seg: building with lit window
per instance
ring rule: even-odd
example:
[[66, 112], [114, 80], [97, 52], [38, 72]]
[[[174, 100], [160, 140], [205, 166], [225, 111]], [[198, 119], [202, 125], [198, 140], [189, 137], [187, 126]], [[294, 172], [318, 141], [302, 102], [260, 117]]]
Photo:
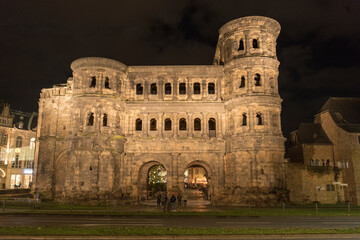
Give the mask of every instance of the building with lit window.
[[1, 114], [0, 115], [0, 140], [1, 146], [0, 161], [0, 189], [27, 188], [31, 186], [32, 181], [35, 147], [36, 127], [37, 113], [27, 113], [10, 109], [10, 105], [1, 100], [0, 105]]
[[241, 205], [248, 204], [276, 205], [286, 197], [284, 167], [284, 140], [280, 126], [281, 100], [278, 91], [278, 73], [279, 62], [276, 56], [276, 40], [280, 31], [279, 23], [267, 17], [254, 16], [235, 19], [221, 27], [213, 65], [185, 66], [128, 66], [115, 60], [93, 57], [77, 59], [70, 65], [74, 75], [65, 82], [40, 92], [35, 173], [36, 190], [44, 197], [60, 200], [83, 199], [125, 198], [142, 201], [149, 197], [148, 190], [149, 169], [160, 164], [167, 175], [166, 187], [168, 192], [185, 194], [184, 179], [190, 175], [188, 169], [202, 169], [202, 179], [198, 178], [205, 185], [213, 203]]
[[290, 200], [295, 203], [303, 203], [316, 202], [326, 203], [349, 202], [356, 204], [360, 204], [360, 98], [340, 98], [332, 97], [328, 99], [314, 119], [314, 123], [302, 123], [296, 131], [292, 132], [290, 137], [289, 158], [289, 166], [287, 170], [287, 186], [290, 191]]

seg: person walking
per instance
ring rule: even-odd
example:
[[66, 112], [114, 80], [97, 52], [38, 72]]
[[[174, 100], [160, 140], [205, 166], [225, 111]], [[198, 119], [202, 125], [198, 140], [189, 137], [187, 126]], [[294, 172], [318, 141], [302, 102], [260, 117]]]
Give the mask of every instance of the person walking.
[[176, 211], [176, 198], [174, 194], [173, 193], [170, 199], [170, 200], [172, 211]]
[[160, 208], [162, 195], [161, 192], [157, 195], [157, 208]]
[[182, 204], [181, 200], [182, 202], [182, 197], [180, 192], [179, 192], [177, 197], [178, 203], [179, 208]]
[[167, 203], [168, 199], [167, 195], [165, 192], [163, 199], [163, 203], [162, 201], [163, 204], [164, 212], [166, 212]]

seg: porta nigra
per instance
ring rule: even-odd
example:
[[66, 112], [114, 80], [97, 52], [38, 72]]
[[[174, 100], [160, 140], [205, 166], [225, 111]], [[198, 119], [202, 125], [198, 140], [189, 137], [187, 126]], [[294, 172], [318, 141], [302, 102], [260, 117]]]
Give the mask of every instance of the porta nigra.
[[213, 65], [183, 66], [128, 66], [116, 60], [94, 57], [77, 59], [70, 65], [74, 75], [65, 82], [41, 91], [39, 103], [39, 113], [35, 162], [35, 190], [44, 198], [49, 198], [59, 201], [77, 200], [130, 199], [136, 202], [151, 198], [154, 194], [149, 187], [149, 170], [158, 165], [166, 174], [165, 186], [168, 193], [184, 193], [189, 170], [200, 169], [204, 173], [198, 184], [206, 183], [207, 193], [213, 205], [243, 205], [251, 203], [261, 205], [275, 205], [286, 198], [284, 167], [284, 139], [280, 125], [281, 100], [278, 91], [278, 73], [279, 62], [276, 55], [276, 40], [280, 31], [279, 23], [267, 17], [251, 16], [236, 19], [225, 24], [220, 30]]

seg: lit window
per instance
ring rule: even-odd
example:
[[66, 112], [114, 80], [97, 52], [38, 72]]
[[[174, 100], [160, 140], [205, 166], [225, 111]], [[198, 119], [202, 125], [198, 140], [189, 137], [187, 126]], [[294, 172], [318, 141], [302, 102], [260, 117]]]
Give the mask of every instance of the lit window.
[[22, 137], [20, 136], [19, 135], [16, 139], [16, 148], [21, 148], [22, 146]]

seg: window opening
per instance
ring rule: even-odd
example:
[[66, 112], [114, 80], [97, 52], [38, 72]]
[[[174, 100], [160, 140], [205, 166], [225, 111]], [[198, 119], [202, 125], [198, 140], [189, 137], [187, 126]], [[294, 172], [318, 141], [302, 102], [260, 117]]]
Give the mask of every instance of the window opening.
[[325, 166], [325, 162], [323, 158], [322, 161], [322, 166]]
[[182, 131], [187, 129], [186, 122], [185, 118], [181, 118], [179, 121], [179, 130], [181, 130]]
[[88, 124], [86, 125], [90, 126], [93, 126], [94, 122], [94, 113], [90, 113], [88, 116]]
[[208, 94], [215, 94], [215, 83], [208, 83]]
[[257, 125], [263, 125], [263, 118], [261, 113], [257, 113], [256, 115], [257, 121]]
[[216, 122], [214, 118], [210, 118], [208, 122], [209, 128], [209, 137], [216, 137]]
[[239, 46], [238, 51], [243, 50], [244, 50], [244, 41], [241, 39], [239, 42]]
[[319, 160], [317, 158], [315, 161], [315, 166], [319, 166]]
[[310, 166], [314, 166], [314, 160], [312, 158], [310, 161]]
[[143, 93], [143, 88], [142, 83], [141, 85], [140, 83], [136, 85], [136, 95], [142, 95]]
[[255, 86], [261, 86], [261, 79], [260, 74], [256, 73], [258, 74], [255, 74], [254, 81], [255, 79]]
[[19, 135], [16, 139], [16, 148], [21, 148], [22, 146], [22, 137], [20, 136]]
[[201, 131], [201, 120], [198, 118], [197, 117], [194, 121], [194, 131]]
[[186, 87], [185, 83], [180, 83], [179, 86], [179, 94], [182, 95], [186, 94]]
[[103, 114], [103, 126], [107, 126], [107, 122], [108, 118], [107, 119], [107, 114]]
[[200, 94], [200, 83], [196, 82], [198, 83], [194, 83], [194, 94]]
[[167, 118], [166, 120], [165, 118], [165, 131], [170, 131], [172, 128], [172, 124], [171, 119]]
[[157, 120], [154, 118], [153, 117], [150, 121], [150, 131], [156, 131], [157, 129]]
[[327, 167], [330, 166], [330, 161], [331, 160], [327, 159], [326, 164]]
[[244, 88], [245, 86], [245, 78], [243, 75], [241, 78], [241, 82], [239, 88]]
[[247, 124], [247, 115], [248, 114], [244, 113], [242, 115], [242, 126], [246, 126]]
[[107, 77], [105, 77], [105, 89], [110, 89], [109, 82], [109, 78]]
[[170, 95], [171, 93], [172, 88], [171, 87], [171, 83], [166, 83], [165, 86], [165, 93], [166, 95]]
[[91, 82], [90, 86], [91, 88], [95, 88], [96, 84], [96, 77], [94, 76], [91, 77]]
[[157, 87], [156, 83], [152, 83], [151, 86], [151, 92], [150, 90], [151, 95], [156, 95], [157, 93]]
[[142, 131], [142, 121], [139, 117], [137, 120], [136, 118], [136, 124], [135, 122], [136, 126], [136, 131]]
[[253, 48], [259, 48], [258, 40], [257, 39], [253, 39], [253, 43], [252, 41], [253, 45]]

